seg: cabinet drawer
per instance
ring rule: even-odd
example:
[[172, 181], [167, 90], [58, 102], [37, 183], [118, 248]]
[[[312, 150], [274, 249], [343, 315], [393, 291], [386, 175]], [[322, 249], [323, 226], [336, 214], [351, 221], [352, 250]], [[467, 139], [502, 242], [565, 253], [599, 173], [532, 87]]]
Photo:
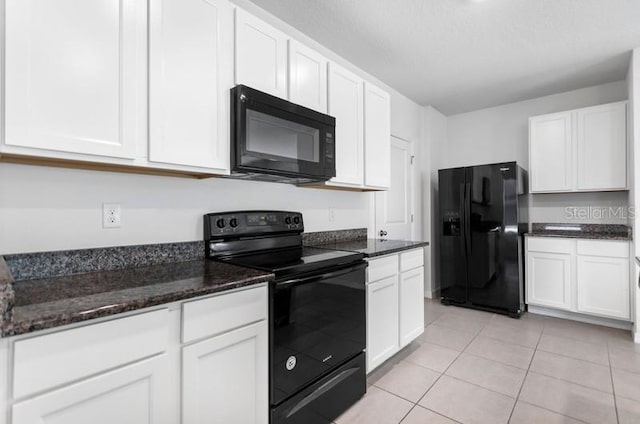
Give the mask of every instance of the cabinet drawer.
[[423, 249], [419, 248], [411, 251], [400, 253], [400, 270], [405, 271], [422, 266], [424, 262], [424, 258]]
[[527, 251], [534, 251], [552, 253], [566, 253], [570, 254], [575, 252], [575, 240], [544, 237], [527, 237]]
[[160, 310], [67, 330], [17, 341], [14, 347], [14, 397], [19, 398], [77, 380], [165, 351], [169, 340], [169, 316], [167, 308]]
[[604, 257], [608, 257], [629, 258], [629, 243], [625, 241], [597, 240], [579, 240], [577, 244], [577, 253], [580, 255], [584, 255]]
[[183, 304], [183, 324], [182, 339], [184, 343], [225, 332], [267, 318], [267, 298], [268, 290], [266, 286], [259, 287], [220, 295], [200, 300], [193, 301]]
[[367, 270], [367, 282], [374, 282], [384, 278], [392, 276], [398, 273], [398, 254], [394, 254], [389, 256], [369, 260], [369, 264]]

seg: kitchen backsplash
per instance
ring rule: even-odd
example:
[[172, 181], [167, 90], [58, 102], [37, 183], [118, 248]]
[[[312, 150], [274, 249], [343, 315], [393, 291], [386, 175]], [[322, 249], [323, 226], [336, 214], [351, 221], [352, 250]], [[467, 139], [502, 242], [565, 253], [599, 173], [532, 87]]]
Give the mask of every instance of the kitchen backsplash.
[[188, 242], [126, 246], [32, 253], [12, 255], [6, 255], [4, 259], [15, 281], [100, 271], [104, 271], [155, 265], [166, 263], [200, 259], [204, 257], [204, 242], [200, 241]]

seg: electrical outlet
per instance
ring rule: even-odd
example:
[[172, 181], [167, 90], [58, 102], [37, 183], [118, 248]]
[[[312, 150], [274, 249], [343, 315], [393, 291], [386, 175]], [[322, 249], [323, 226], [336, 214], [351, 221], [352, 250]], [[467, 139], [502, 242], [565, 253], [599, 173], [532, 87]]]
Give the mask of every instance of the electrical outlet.
[[329, 211], [329, 221], [335, 221], [335, 210], [332, 208], [330, 208]]
[[121, 227], [121, 208], [119, 204], [105, 203], [103, 206], [103, 228], [117, 228]]

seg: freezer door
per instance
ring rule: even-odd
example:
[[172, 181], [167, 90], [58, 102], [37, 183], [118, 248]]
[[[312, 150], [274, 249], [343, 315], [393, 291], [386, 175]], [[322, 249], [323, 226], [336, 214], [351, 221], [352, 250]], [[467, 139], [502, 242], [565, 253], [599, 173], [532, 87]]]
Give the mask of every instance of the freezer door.
[[467, 168], [466, 173], [465, 195], [469, 202], [470, 212], [468, 218], [467, 248], [468, 266], [468, 301], [474, 305], [502, 309], [512, 313], [519, 313], [520, 303], [520, 282], [518, 264], [518, 244], [517, 165], [513, 163], [498, 164], [478, 166]]
[[466, 302], [467, 296], [467, 267], [464, 224], [468, 211], [465, 207], [465, 168], [460, 168], [439, 170], [439, 212], [438, 222], [440, 227], [439, 231], [440, 253], [440, 273], [441, 295], [444, 300], [455, 302]]

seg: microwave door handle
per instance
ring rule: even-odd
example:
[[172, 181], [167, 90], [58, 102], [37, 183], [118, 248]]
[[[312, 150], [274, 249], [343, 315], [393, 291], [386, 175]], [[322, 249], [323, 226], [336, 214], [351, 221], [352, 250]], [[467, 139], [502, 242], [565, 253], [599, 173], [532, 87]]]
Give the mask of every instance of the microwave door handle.
[[368, 265], [365, 263], [337, 271], [325, 273], [321, 275], [318, 275], [294, 279], [284, 281], [276, 284], [276, 289], [283, 289], [313, 282], [325, 279], [333, 278], [348, 274], [350, 273], [366, 267]]

